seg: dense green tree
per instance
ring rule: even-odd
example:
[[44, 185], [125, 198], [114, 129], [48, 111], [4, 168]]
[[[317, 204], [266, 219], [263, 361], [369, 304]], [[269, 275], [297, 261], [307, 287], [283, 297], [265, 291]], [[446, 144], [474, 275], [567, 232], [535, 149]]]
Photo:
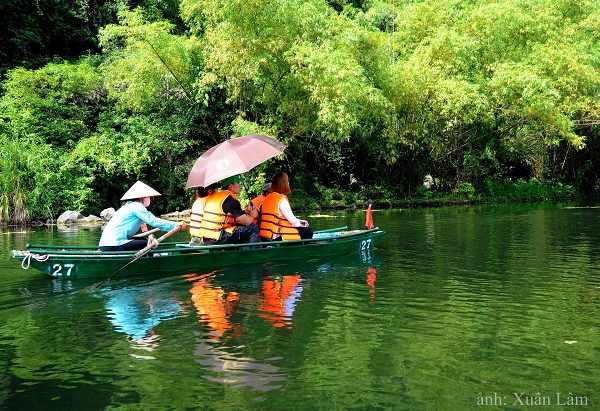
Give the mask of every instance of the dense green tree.
[[[182, 1], [182, 13], [193, 32], [203, 36], [206, 70], [199, 82], [199, 87], [220, 85], [226, 88], [229, 101], [241, 117], [274, 131], [276, 136], [290, 144], [290, 152], [299, 164], [310, 164], [319, 171], [318, 177], [325, 180], [329, 177], [349, 182], [349, 168], [344, 166], [353, 149], [358, 151], [366, 144], [360, 140], [369, 139], [378, 154], [385, 152], [385, 135], [391, 133], [391, 105], [369, 77], [381, 81], [386, 76], [377, 72], [377, 64], [369, 53], [377, 50], [381, 39], [376, 33], [371, 33], [346, 17], [336, 13], [323, 2], [286, 1], [273, 3], [265, 2], [230, 2], [223, 7], [213, 2], [190, 2]], [[370, 66], [369, 73], [365, 69], [364, 62]]]
[[[454, 175], [456, 182], [466, 179], [477, 181], [506, 173], [508, 164], [524, 164], [529, 170], [529, 176], [544, 177], [551, 149], [563, 141], [577, 150], [585, 145], [585, 134], [576, 125], [585, 118], [598, 116], [598, 105], [594, 97], [598, 84], [598, 64], [595, 50], [596, 38], [577, 29], [597, 7], [590, 2], [582, 2], [576, 13], [571, 7], [550, 1], [480, 2], [470, 3], [439, 1], [418, 3], [401, 10], [402, 28], [397, 34], [397, 52], [406, 80], [426, 99], [418, 100], [412, 116], [404, 115], [407, 130], [414, 150], [430, 153], [418, 161], [423, 165], [429, 156], [433, 166], [431, 172], [447, 179]], [[490, 166], [481, 168], [478, 175], [473, 175], [473, 162]]]
[[99, 52], [97, 37], [99, 28], [108, 23], [116, 21], [116, 13], [120, 2], [113, 0], [47, 0], [43, 1], [23, 0], [3, 0], [0, 4], [0, 80], [9, 69], [20, 66], [31, 69], [41, 67], [56, 58], [69, 59], [76, 59], [83, 55]]
[[[594, 1], [531, 0], [481, 1], [436, 0], [422, 1], [230, 0], [226, 1], [186, 0], [126, 1], [76, 4], [55, 0], [38, 5], [28, 4], [17, 12], [14, 1], [1, 4], [16, 15], [0, 33], [11, 41], [0, 46], [4, 70], [22, 65], [7, 72], [0, 97], [0, 134], [4, 156], [0, 219], [52, 216], [57, 209], [74, 208], [93, 212], [118, 203], [118, 197], [136, 178], [145, 180], [165, 194], [157, 206], [162, 211], [185, 208], [191, 195], [181, 187], [196, 157], [223, 138], [258, 132], [273, 136], [288, 144], [287, 155], [256, 168], [250, 173], [249, 186], [256, 190], [280, 167], [295, 176], [295, 191], [308, 207], [318, 201], [355, 203], [370, 197], [396, 198], [420, 193], [423, 176], [431, 174], [438, 189], [471, 199], [477, 193], [499, 194], [510, 180], [535, 190], [546, 181], [550, 188], [574, 184], [582, 190], [600, 189], [599, 135], [600, 107], [597, 96], [600, 85], [600, 6]], [[33, 51], [35, 45], [45, 45], [62, 31], [69, 31], [59, 52]], [[45, 32], [40, 23], [56, 12], [58, 24]], [[80, 29], [88, 24], [87, 38]], [[55, 56], [67, 58], [46, 63]]]

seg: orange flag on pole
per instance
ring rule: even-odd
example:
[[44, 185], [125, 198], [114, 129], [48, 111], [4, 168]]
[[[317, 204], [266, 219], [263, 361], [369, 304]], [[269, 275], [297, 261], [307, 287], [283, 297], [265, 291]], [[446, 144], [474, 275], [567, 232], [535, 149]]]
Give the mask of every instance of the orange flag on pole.
[[371, 204], [369, 204], [366, 213], [366, 226], [369, 230], [370, 229], [374, 228], [373, 218], [372, 217], [372, 213]]

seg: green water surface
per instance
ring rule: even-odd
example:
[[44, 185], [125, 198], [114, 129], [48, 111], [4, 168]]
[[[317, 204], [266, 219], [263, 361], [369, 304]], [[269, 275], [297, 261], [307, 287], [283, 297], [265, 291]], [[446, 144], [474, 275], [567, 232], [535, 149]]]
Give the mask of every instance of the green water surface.
[[[374, 211], [375, 224], [388, 233], [371, 253], [283, 265], [275, 261], [263, 266], [243, 266], [213, 271], [113, 280], [98, 290], [76, 294], [90, 282], [49, 278], [10, 259], [9, 250], [30, 243], [63, 244], [92, 244], [99, 240], [101, 228], [4, 228], [0, 237], [0, 408], [10, 410], [110, 410], [351, 410], [600, 409], [600, 208], [557, 205], [522, 205]], [[315, 229], [348, 225], [351, 229], [365, 227], [363, 211], [305, 215]]]

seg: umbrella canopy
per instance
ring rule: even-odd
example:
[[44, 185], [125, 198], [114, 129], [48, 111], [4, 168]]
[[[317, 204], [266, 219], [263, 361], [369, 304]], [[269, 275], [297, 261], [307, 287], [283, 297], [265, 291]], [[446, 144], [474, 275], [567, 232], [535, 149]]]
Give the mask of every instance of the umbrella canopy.
[[253, 134], [227, 140], [213, 147], [200, 156], [196, 161], [189, 174], [185, 188], [198, 187], [204, 187], [229, 177], [249, 171], [254, 167], [270, 158], [283, 153], [283, 150], [287, 147], [282, 143], [269, 137], [258, 134]]

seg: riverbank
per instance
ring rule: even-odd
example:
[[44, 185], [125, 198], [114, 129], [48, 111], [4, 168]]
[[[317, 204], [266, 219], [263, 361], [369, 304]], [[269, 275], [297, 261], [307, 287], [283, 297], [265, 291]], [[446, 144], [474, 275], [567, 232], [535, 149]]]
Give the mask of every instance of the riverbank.
[[[576, 190], [572, 186], [554, 182], [548, 182], [542, 183], [537, 180], [533, 179], [529, 181], [519, 180], [515, 182], [505, 180], [487, 182], [484, 189], [476, 190], [470, 183], [460, 183], [456, 189], [448, 190], [440, 190], [435, 185], [429, 188], [420, 187], [415, 194], [401, 198], [395, 197], [389, 190], [376, 188], [354, 191], [342, 191], [338, 189], [324, 189], [315, 196], [297, 189], [290, 197], [293, 208], [299, 213], [332, 210], [358, 210], [365, 209], [368, 204], [372, 204], [373, 209], [391, 209], [480, 205], [491, 204], [546, 203], [570, 201], [575, 202], [582, 202], [593, 201], [597, 196], [595, 191], [590, 194], [584, 194]], [[69, 221], [65, 224], [92, 225], [103, 224], [108, 220], [102, 212], [99, 218], [84, 212], [80, 213], [73, 211], [73, 215], [79, 214], [78, 218]], [[0, 222], [0, 226], [45, 226], [58, 224], [57, 219], [50, 218], [45, 220], [35, 219], [27, 223], [19, 224], [4, 223]], [[164, 219], [189, 221], [190, 209], [157, 214]]]

